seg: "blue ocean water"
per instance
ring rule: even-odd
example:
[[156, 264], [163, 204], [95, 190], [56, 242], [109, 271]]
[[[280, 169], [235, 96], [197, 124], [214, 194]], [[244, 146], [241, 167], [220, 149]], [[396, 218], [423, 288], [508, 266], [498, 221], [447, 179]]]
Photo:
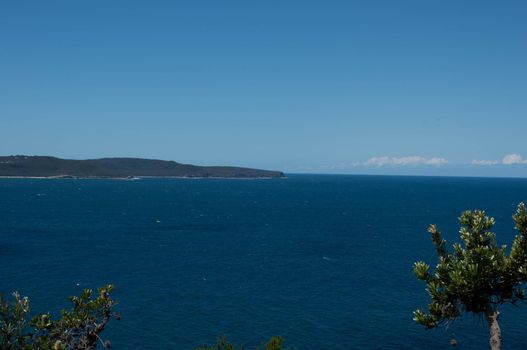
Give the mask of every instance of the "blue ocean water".
[[[30, 297], [33, 311], [59, 310], [69, 305], [65, 297], [78, 293], [82, 288], [94, 288], [110, 282], [116, 285], [114, 296], [119, 302], [117, 309], [122, 315], [122, 321], [112, 321], [104, 335], [116, 349], [191, 349], [204, 343], [211, 344], [222, 333], [239, 343], [254, 345], [274, 335], [283, 335], [287, 345], [300, 349], [447, 349], [452, 335], [458, 340], [460, 349], [479, 349], [488, 347], [486, 327], [482, 319], [467, 316], [447, 329], [426, 331], [412, 322], [412, 310], [427, 305], [426, 287], [412, 276], [412, 262], [422, 259], [435, 265], [435, 254], [426, 229], [429, 223], [437, 223], [450, 243], [458, 237], [457, 217], [463, 209], [482, 208], [497, 219], [498, 243], [509, 243], [515, 234], [511, 217], [519, 201], [527, 201], [527, 179], [348, 176], [291, 175], [286, 179], [260, 180], [167, 179], [146, 179], [138, 181], [0, 179], [0, 290], [5, 293], [16, 290]], [[510, 349], [526, 348], [527, 305], [503, 308], [501, 320], [505, 348]]]

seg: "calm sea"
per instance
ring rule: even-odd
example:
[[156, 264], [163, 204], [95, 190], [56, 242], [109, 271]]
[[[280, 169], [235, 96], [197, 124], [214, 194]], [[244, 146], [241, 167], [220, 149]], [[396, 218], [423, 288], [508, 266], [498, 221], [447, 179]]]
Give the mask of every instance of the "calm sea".
[[[412, 276], [412, 262], [422, 259], [435, 266], [435, 254], [426, 229], [428, 224], [437, 223], [450, 243], [458, 237], [457, 217], [462, 210], [480, 208], [496, 218], [499, 243], [509, 243], [514, 234], [511, 216], [518, 202], [527, 200], [527, 180], [518, 179], [291, 175], [286, 179], [263, 180], [149, 179], [134, 181], [106, 180], [52, 180], [0, 179], [0, 290], [6, 293], [16, 290], [30, 297], [33, 311], [56, 311], [68, 306], [67, 296], [108, 283], [116, 284], [115, 296], [123, 320], [112, 322], [104, 333], [116, 349], [191, 349], [204, 343], [213, 343], [218, 335], [252, 346], [274, 335], [282, 335], [289, 346], [301, 349], [448, 349], [452, 334], [459, 341], [458, 349], [479, 349], [488, 347], [486, 326], [481, 319], [468, 316], [447, 329], [426, 331], [412, 322], [412, 310], [427, 305], [426, 287]], [[505, 349], [524, 349], [527, 345], [527, 305], [504, 308], [501, 320]]]

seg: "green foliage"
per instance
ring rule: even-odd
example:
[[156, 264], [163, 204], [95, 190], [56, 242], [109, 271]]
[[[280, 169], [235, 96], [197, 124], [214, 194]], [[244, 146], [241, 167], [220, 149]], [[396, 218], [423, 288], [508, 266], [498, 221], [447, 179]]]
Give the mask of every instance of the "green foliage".
[[18, 293], [13, 293], [14, 300], [12, 303], [0, 297], [0, 325], [1, 329], [0, 340], [0, 349], [11, 350], [82, 350], [95, 349], [98, 343], [108, 348], [112, 345], [107, 341], [103, 341], [99, 336], [112, 316], [120, 318], [111, 311], [115, 303], [110, 296], [113, 286], [109, 285], [99, 289], [96, 298], [92, 297], [93, 292], [89, 289], [83, 290], [81, 295], [69, 298], [73, 305], [72, 310], [62, 310], [60, 319], [53, 320], [49, 313], [37, 315], [28, 322], [29, 304], [28, 298], [21, 298]]
[[461, 228], [459, 232], [462, 242], [454, 244], [452, 253], [446, 250], [446, 242], [435, 225], [431, 225], [428, 229], [438, 256], [438, 262], [434, 271], [430, 273], [430, 266], [421, 261], [414, 263], [414, 273], [417, 278], [426, 282], [431, 301], [426, 312], [419, 310], [414, 311], [413, 317], [414, 321], [428, 328], [433, 328], [444, 322], [452, 322], [464, 312], [481, 313], [487, 313], [491, 310], [496, 310], [498, 306], [506, 302], [514, 303], [525, 298], [525, 292], [520, 286], [527, 281], [527, 211], [524, 204], [520, 203], [513, 217], [518, 235], [515, 237], [509, 255], [506, 251], [506, 246], [498, 247], [495, 235], [491, 230], [494, 224], [494, 219], [485, 215], [484, 211], [479, 210], [463, 212], [459, 218]]
[[[196, 348], [195, 350], [234, 350], [238, 349], [240, 350], [244, 350], [244, 347], [242, 346], [237, 347], [235, 344], [229, 342], [225, 337], [220, 337], [215, 345], [211, 347], [205, 345], [201, 347]], [[272, 337], [266, 344], [261, 347], [256, 347], [255, 350], [283, 350], [283, 338], [279, 337]]]
[[27, 316], [30, 310], [29, 307], [29, 301], [27, 297], [22, 298], [17, 292], [12, 294], [14, 301], [11, 303], [0, 294], [0, 349], [4, 349], [7, 350], [24, 348], [25, 344], [25, 338], [24, 333], [27, 326]]

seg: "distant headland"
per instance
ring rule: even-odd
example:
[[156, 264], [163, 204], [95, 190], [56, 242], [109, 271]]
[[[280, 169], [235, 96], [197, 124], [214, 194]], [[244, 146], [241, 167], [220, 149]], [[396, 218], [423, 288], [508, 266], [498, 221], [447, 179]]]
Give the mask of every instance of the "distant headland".
[[227, 166], [200, 166], [178, 163], [174, 161], [134, 158], [108, 158], [81, 160], [63, 159], [50, 156], [35, 156], [18, 155], [14, 156], [0, 156], [0, 177], [64, 178], [127, 178], [160, 177], [197, 178], [279, 178], [284, 177], [284, 172]]

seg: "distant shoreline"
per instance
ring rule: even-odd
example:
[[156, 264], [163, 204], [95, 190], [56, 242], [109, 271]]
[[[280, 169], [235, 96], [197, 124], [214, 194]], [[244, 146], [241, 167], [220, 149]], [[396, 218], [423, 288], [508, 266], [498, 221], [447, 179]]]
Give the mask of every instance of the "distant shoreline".
[[264, 176], [260, 177], [228, 177], [210, 176], [206, 177], [192, 176], [146, 176], [124, 177], [113, 177], [95, 176], [91, 177], [73, 176], [0, 176], [0, 179], [24, 179], [47, 180], [114, 180], [135, 181], [145, 179], [207, 179], [230, 180], [256, 180], [279, 179], [283, 179], [287, 178], [286, 176], [278, 177], [268, 177]]
[[117, 179], [130, 180], [142, 178], [219, 178], [231, 179], [240, 178], [279, 178], [284, 177], [283, 172], [278, 171], [230, 166], [200, 166], [189, 164], [184, 164], [173, 161], [168, 161], [152, 159], [132, 158], [110, 158], [75, 160], [71, 159], [64, 159], [48, 156], [35, 156], [18, 155], [14, 156], [0, 156], [0, 178], [62, 179]]

